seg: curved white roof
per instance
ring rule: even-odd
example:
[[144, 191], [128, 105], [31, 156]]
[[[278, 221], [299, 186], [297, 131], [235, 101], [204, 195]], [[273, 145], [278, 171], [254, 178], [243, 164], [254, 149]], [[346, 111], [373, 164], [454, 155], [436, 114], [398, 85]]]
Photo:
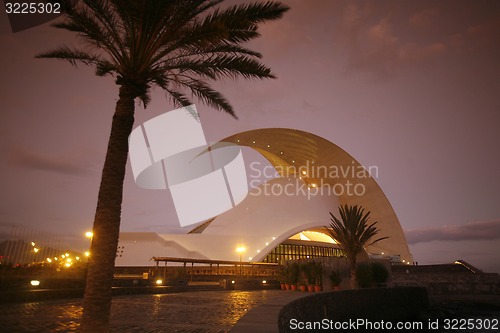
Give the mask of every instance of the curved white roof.
[[[367, 248], [367, 252], [387, 256], [398, 256], [407, 263], [413, 261], [402, 229], [393, 209], [375, 180], [362, 172], [364, 168], [351, 156], [339, 147], [329, 141], [310, 133], [296, 130], [276, 128], [249, 131], [237, 134], [221, 141], [250, 147], [262, 154], [278, 171], [283, 177], [274, 179], [250, 191], [247, 197], [236, 207], [217, 216], [200, 233], [180, 234], [159, 234], [161, 241], [152, 241], [155, 237], [141, 240], [132, 233], [120, 238], [121, 246], [143, 252], [140, 244], [144, 242], [154, 243], [148, 245], [152, 252], [139, 256], [135, 252], [134, 263], [127, 261], [127, 250], [122, 257], [117, 257], [117, 265], [138, 265], [141, 260], [146, 262], [153, 256], [166, 256], [223, 260], [238, 260], [239, 255], [235, 250], [239, 247], [245, 247], [245, 252], [242, 256], [245, 261], [260, 261], [279, 244], [299, 232], [313, 229], [321, 232], [330, 222], [329, 211], [336, 215], [340, 204], [359, 205], [371, 212], [371, 221], [378, 221], [379, 236], [389, 238]], [[350, 184], [364, 190], [348, 194], [345, 185]]]
[[[265, 128], [239, 133], [229, 137], [221, 141], [249, 147], [259, 152], [284, 176], [291, 176], [290, 171], [296, 171], [295, 177], [300, 177], [306, 184], [317, 187], [313, 190], [330, 194], [330, 202], [326, 198], [322, 209], [290, 211], [288, 216], [303, 215], [308, 215], [314, 220], [318, 214], [316, 228], [330, 224], [328, 211], [337, 214], [339, 204], [359, 205], [371, 212], [371, 221], [378, 221], [377, 227], [381, 230], [380, 237], [389, 237], [388, 239], [367, 248], [367, 252], [375, 254], [383, 254], [387, 256], [399, 256], [406, 262], [413, 262], [402, 228], [391, 205], [373, 177], [361, 164], [345, 151], [333, 143], [316, 135], [304, 131], [282, 128]], [[205, 233], [219, 224], [218, 219], [226, 220], [226, 214], [235, 214], [236, 208], [219, 216], [205, 229]], [[313, 222], [309, 220], [301, 226], [300, 221], [296, 220], [297, 225], [293, 230], [312, 228]], [[292, 229], [288, 232], [283, 224], [282, 234], [292, 235]], [[287, 200], [295, 200], [288, 196]], [[319, 216], [325, 216], [322, 220]], [[307, 205], [304, 200], [303, 205]]]

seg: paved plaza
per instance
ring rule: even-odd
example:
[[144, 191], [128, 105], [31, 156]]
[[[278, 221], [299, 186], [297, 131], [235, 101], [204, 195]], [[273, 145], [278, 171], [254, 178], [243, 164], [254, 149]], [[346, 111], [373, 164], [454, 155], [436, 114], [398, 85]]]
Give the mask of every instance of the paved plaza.
[[[185, 332], [216, 333], [229, 332], [236, 322], [250, 310], [260, 305], [272, 302], [283, 297], [285, 293], [279, 290], [265, 290], [263, 291], [202, 291], [171, 294], [121, 296], [113, 298], [111, 320], [112, 332], [126, 333], [131, 332], [153, 333], [166, 332]], [[13, 333], [75, 332], [78, 325], [82, 310], [82, 299], [70, 299], [0, 305], [0, 332]]]

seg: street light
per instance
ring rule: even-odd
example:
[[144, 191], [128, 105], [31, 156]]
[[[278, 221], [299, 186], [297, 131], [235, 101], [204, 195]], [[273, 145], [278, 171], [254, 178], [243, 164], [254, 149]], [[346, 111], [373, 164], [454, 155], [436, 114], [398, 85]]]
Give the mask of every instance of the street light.
[[246, 250], [246, 248], [244, 247], [238, 247], [235, 251], [239, 253], [240, 265], [240, 275], [242, 275], [242, 255]]
[[[90, 239], [90, 247], [92, 247], [93, 233], [94, 232], [89, 231], [88, 230], [85, 234], [86, 237]], [[88, 263], [88, 259], [90, 255], [90, 253], [91, 252], [87, 251], [86, 250], [85, 255], [87, 257], [87, 261]]]
[[33, 248], [34, 254], [33, 259], [33, 263], [36, 263], [36, 259], [37, 253], [38, 253], [40, 249], [36, 247]]

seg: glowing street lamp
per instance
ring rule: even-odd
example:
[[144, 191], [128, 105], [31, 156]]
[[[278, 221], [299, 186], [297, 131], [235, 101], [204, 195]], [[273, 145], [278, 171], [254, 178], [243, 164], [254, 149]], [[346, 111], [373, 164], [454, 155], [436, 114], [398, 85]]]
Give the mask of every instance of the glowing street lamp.
[[34, 264], [36, 261], [36, 256], [40, 249], [36, 247], [34, 247], [33, 250], [34, 251], [33, 262]]
[[[90, 247], [92, 246], [93, 234], [93, 232], [89, 231], [88, 230], [85, 234], [86, 237], [90, 239]], [[90, 255], [90, 253], [91, 252], [87, 251], [86, 250], [85, 255], [87, 258], [88, 259]]]
[[235, 251], [239, 253], [240, 265], [240, 275], [242, 275], [242, 255], [246, 250], [246, 248], [244, 247], [238, 247]]

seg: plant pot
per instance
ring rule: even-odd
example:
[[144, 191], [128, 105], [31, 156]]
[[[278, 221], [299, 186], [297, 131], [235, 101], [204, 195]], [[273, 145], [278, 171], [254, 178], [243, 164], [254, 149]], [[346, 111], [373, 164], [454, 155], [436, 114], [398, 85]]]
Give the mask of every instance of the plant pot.
[[290, 284], [285, 284], [285, 288], [286, 290], [290, 290], [291, 288]]
[[285, 290], [286, 289], [286, 285], [283, 283], [280, 284], [281, 290]]
[[308, 291], [310, 292], [314, 292], [314, 287], [315, 286], [311, 285], [306, 286], [308, 287]]
[[297, 289], [297, 285], [291, 285], [291, 290], [294, 291]]
[[323, 288], [319, 285], [315, 285], [314, 288], [315, 292], [320, 292], [322, 289]]
[[333, 290], [335, 291], [339, 291], [340, 290], [340, 286], [336, 285], [338, 286], [333, 286]]
[[305, 292], [307, 288], [306, 287], [305, 285], [300, 285], [299, 289], [300, 289], [301, 292]]

